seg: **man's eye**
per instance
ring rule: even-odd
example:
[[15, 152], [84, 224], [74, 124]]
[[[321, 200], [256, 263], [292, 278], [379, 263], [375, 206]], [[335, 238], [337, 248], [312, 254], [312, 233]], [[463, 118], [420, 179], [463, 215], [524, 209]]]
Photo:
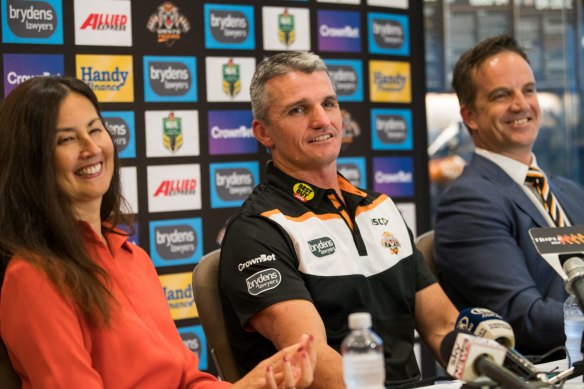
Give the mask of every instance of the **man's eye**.
[[289, 112], [291, 114], [298, 114], [304, 112], [304, 109], [301, 107], [296, 107], [292, 108]]

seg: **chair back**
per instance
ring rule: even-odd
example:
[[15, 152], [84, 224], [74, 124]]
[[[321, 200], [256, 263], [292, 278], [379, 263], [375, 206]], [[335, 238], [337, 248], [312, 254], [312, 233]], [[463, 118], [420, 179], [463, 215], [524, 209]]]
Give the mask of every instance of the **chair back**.
[[241, 378], [241, 374], [238, 368], [231, 350], [229, 337], [226, 329], [219, 289], [219, 270], [220, 248], [203, 256], [198, 265], [196, 265], [193, 271], [193, 289], [194, 299], [210, 350], [211, 356], [216, 366], [218, 374], [224, 381], [235, 382]]
[[434, 239], [434, 231], [430, 230], [421, 235], [416, 238], [415, 243], [417, 248], [422, 254], [425, 262], [428, 267], [434, 275], [438, 278], [438, 268], [436, 263], [434, 259], [433, 251]]
[[14, 370], [11, 363], [5, 346], [0, 339], [0, 388], [5, 389], [21, 389], [21, 382], [18, 376]]

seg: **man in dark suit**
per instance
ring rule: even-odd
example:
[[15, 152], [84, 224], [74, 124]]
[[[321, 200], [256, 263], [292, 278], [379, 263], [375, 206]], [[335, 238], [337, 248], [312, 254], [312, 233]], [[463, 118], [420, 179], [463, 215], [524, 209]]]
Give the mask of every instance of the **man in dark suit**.
[[532, 148], [540, 129], [541, 111], [538, 101], [534, 77], [525, 53], [512, 36], [502, 35], [483, 41], [465, 53], [456, 64], [453, 76], [453, 86], [459, 99], [461, 115], [471, 134], [476, 149], [471, 162], [444, 193], [438, 207], [435, 228], [435, 252], [444, 289], [459, 309], [471, 306], [483, 306], [500, 314], [513, 326], [519, 351], [528, 354], [542, 354], [565, 342], [562, 307], [567, 296], [562, 280], [537, 252], [528, 233], [529, 228], [584, 224], [584, 188], [564, 178], [547, 176], [538, 166]]

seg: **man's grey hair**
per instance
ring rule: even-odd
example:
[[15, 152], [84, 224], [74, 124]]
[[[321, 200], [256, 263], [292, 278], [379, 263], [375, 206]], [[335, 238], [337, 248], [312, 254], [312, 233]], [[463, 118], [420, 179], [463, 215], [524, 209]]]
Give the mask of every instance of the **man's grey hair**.
[[251, 83], [250, 92], [252, 111], [254, 118], [260, 120], [268, 122], [267, 113], [269, 104], [265, 91], [267, 82], [273, 78], [284, 75], [291, 72], [298, 71], [308, 74], [319, 71], [324, 71], [328, 74], [327, 66], [319, 56], [310, 52], [283, 52], [263, 59], [256, 67]]

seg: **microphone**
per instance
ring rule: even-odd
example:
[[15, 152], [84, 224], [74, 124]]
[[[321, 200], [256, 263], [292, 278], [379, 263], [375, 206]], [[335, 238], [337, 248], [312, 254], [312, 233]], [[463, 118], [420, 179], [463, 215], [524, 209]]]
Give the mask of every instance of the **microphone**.
[[503, 365], [514, 373], [526, 379], [536, 378], [543, 382], [547, 382], [547, 376], [541, 372], [526, 358], [514, 349], [515, 343], [514, 333], [510, 324], [503, 320], [501, 316], [487, 308], [474, 308], [466, 308], [460, 311], [459, 315], [456, 322], [456, 329], [483, 338], [494, 340], [506, 348], [506, 356]]
[[467, 381], [472, 381], [481, 376], [486, 376], [505, 388], [518, 389], [523, 389], [530, 388], [530, 386], [513, 373], [502, 366], [504, 360], [506, 355], [506, 349], [494, 340], [483, 338], [479, 338], [469, 334], [457, 331], [453, 331], [444, 337], [440, 349], [443, 360], [448, 361], [447, 366], [447, 373], [456, 379]]
[[568, 293], [575, 295], [581, 309], [584, 313], [584, 259], [583, 261], [584, 255], [580, 254], [581, 255], [561, 255], [559, 256], [562, 267], [567, 276], [567, 280], [565, 286]]

